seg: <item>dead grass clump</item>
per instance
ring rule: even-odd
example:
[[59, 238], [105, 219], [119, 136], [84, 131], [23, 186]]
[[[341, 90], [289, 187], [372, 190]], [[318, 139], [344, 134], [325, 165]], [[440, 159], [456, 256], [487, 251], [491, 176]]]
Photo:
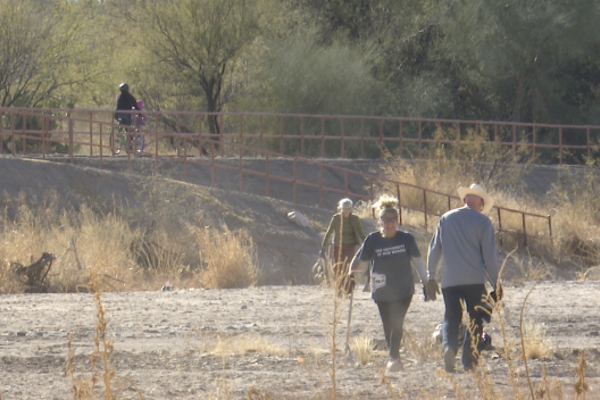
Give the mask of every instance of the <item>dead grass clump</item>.
[[209, 344], [206, 350], [209, 354], [222, 357], [245, 356], [252, 353], [262, 354], [260, 355], [281, 356], [289, 353], [281, 347], [270, 342], [263, 336], [252, 333], [245, 333], [233, 336], [221, 335], [217, 336], [214, 341]]
[[374, 351], [373, 348], [373, 342], [371, 338], [364, 334], [363, 334], [355, 338], [350, 342], [349, 346], [354, 358], [358, 362], [362, 365], [366, 365], [372, 360]]
[[196, 277], [204, 288], [242, 288], [255, 286], [259, 278], [259, 272], [256, 262], [254, 246], [251, 236], [245, 230], [231, 231], [225, 226], [222, 232], [214, 228], [206, 227], [202, 229], [195, 229], [194, 234], [199, 247], [201, 264], [205, 267]]
[[531, 321], [525, 321], [523, 325], [523, 337], [525, 352], [524, 356], [530, 359], [538, 359], [547, 358], [552, 352], [552, 347], [551, 347], [544, 327], [542, 324]]

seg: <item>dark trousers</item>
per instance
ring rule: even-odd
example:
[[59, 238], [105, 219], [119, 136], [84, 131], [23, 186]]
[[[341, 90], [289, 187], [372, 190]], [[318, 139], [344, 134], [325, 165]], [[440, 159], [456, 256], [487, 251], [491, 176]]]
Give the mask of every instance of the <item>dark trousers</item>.
[[467, 328], [462, 346], [462, 363], [465, 369], [470, 369], [476, 366], [479, 358], [478, 344], [481, 339], [483, 328], [483, 322], [486, 312], [481, 309], [483, 297], [487, 294], [484, 284], [476, 284], [472, 285], [462, 285], [449, 287], [442, 289], [445, 306], [445, 311], [443, 327], [443, 350], [450, 349], [457, 355], [459, 344], [459, 328], [462, 318], [462, 310], [461, 301], [464, 301], [469, 320], [467, 323]]
[[411, 302], [412, 296], [411, 296], [392, 302], [377, 302], [377, 304], [383, 325], [386, 342], [388, 346], [390, 358], [399, 359], [400, 346], [403, 332], [403, 323], [408, 309]]

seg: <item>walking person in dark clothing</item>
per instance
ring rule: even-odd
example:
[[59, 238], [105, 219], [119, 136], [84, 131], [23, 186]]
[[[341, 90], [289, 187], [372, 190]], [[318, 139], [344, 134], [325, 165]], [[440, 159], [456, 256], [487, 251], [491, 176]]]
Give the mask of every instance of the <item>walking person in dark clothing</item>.
[[404, 320], [415, 290], [413, 267], [417, 270], [422, 283], [425, 283], [426, 275], [425, 266], [415, 239], [411, 234], [398, 229], [399, 217], [397, 198], [382, 196], [376, 205], [379, 210], [380, 231], [369, 234], [352, 261], [349, 274], [352, 280], [360, 268], [359, 261], [370, 262], [371, 296], [377, 305], [383, 325], [385, 337], [389, 350], [389, 358], [386, 371], [388, 373], [402, 370], [403, 366], [400, 360], [400, 347], [403, 331]]
[[484, 300], [487, 293], [484, 282], [488, 281], [496, 290], [489, 295], [495, 300], [501, 298], [502, 292], [498, 282], [499, 270], [493, 224], [485, 214], [493, 207], [493, 198], [478, 184], [472, 184], [469, 188], [459, 187], [458, 193], [465, 206], [447, 212], [441, 217], [438, 226], [429, 246], [428, 257], [428, 269], [427, 298], [434, 301], [439, 290], [435, 278], [438, 264], [443, 257], [443, 272], [441, 285], [445, 306], [443, 329], [443, 349], [445, 369], [449, 372], [455, 372], [455, 360], [459, 345], [459, 329], [463, 313], [461, 302], [465, 303], [469, 319], [462, 349], [462, 363], [465, 370], [476, 368], [479, 357], [479, 343], [482, 339], [484, 318], [489, 315], [485, 308]]

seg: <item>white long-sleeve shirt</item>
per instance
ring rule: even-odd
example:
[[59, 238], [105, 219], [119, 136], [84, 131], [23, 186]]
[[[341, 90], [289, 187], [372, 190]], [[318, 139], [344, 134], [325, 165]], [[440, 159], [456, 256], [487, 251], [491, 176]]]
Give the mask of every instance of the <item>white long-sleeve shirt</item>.
[[464, 207], [446, 212], [441, 218], [435, 233], [429, 245], [428, 258], [428, 278], [435, 278], [439, 262], [443, 255], [443, 274], [441, 282], [441, 288], [463, 285], [481, 284], [491, 280], [491, 285], [496, 285], [499, 269], [493, 225], [488, 217], [464, 205]]

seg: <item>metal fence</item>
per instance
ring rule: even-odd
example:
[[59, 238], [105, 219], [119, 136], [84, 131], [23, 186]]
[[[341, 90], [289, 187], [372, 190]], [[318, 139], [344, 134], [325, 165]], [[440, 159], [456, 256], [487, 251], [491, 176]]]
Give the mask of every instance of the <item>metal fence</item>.
[[[379, 157], [383, 154], [421, 155], [433, 147], [470, 145], [469, 134], [485, 131], [492, 139], [489, 144], [506, 146], [523, 157], [534, 157], [545, 149], [554, 149], [558, 163], [580, 151], [580, 157], [593, 155], [599, 150], [593, 143], [597, 142], [600, 127], [574, 127], [470, 121], [456, 121], [396, 118], [225, 113], [216, 114], [184, 112], [145, 112], [149, 120], [142, 130], [147, 143], [143, 155], [130, 152], [115, 158], [111, 138], [118, 133], [110, 110], [76, 110], [0, 108], [0, 152], [16, 156], [41, 158], [58, 157], [74, 162], [76, 158], [84, 156], [99, 168], [105, 168], [107, 160], [121, 159], [124, 169], [133, 170], [150, 162], [153, 172], [159, 172], [166, 161], [178, 167], [169, 172], [187, 182], [192, 181], [210, 186], [243, 191], [308, 204], [317, 199], [319, 207], [332, 207], [341, 195], [371, 202], [380, 190], [394, 191], [401, 204], [401, 220], [408, 212], [422, 215], [423, 227], [428, 230], [442, 213], [460, 205], [458, 197], [417, 186], [333, 165], [315, 158]], [[527, 245], [530, 238], [552, 238], [552, 217], [495, 206], [491, 216], [502, 239], [503, 234], [516, 233]], [[552, 128], [558, 133], [559, 144], [536, 142], [536, 131]], [[568, 144], [563, 139], [566, 132], [583, 132], [587, 141], [585, 146]], [[418, 207], [403, 200], [407, 192], [416, 193], [423, 199]], [[334, 186], [324, 184], [327, 174], [338, 176], [340, 185]], [[216, 132], [207, 132], [208, 117], [216, 119]], [[456, 135], [451, 141], [444, 132]], [[506, 141], [507, 132], [511, 133], [512, 141]], [[513, 215], [520, 221], [517, 230]], [[373, 127], [378, 127], [378, 135], [373, 135]], [[504, 221], [511, 218], [510, 228]], [[392, 136], [393, 125], [397, 133]]]

